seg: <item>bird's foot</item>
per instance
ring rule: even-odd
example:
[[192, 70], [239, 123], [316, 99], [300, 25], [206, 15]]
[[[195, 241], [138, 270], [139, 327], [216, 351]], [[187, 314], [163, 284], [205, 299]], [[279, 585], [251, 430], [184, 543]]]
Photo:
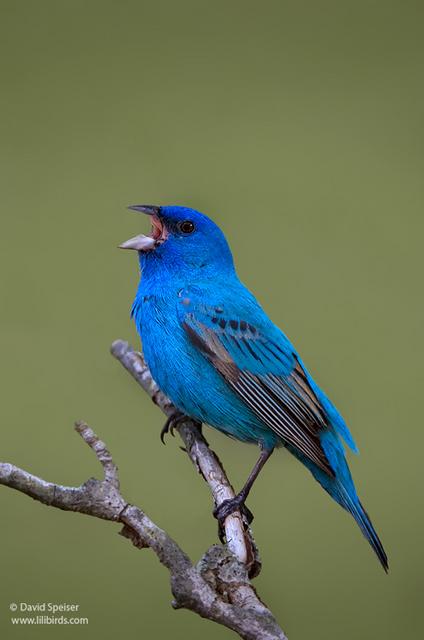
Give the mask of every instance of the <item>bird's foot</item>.
[[[165, 436], [169, 431], [173, 437], [174, 435], [174, 430], [183, 422], [190, 419], [188, 416], [179, 411], [176, 411], [168, 417], [160, 433], [160, 438], [163, 444], [165, 444]], [[196, 426], [201, 430], [201, 423], [196, 422]]]
[[250, 525], [254, 518], [253, 514], [244, 502], [245, 498], [243, 495], [237, 494], [234, 498], [223, 501], [220, 505], [213, 510], [213, 515], [218, 521], [218, 535], [221, 542], [224, 543], [225, 539], [225, 533], [224, 522], [227, 517], [236, 511], [240, 511], [243, 519], [247, 526]]

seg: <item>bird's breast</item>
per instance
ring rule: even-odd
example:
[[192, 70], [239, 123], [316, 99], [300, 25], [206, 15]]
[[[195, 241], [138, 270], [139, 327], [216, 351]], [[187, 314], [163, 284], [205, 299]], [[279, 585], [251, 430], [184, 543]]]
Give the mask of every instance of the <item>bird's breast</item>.
[[187, 380], [188, 371], [192, 365], [189, 357], [187, 339], [178, 318], [176, 304], [176, 299], [168, 299], [147, 293], [143, 298], [141, 305], [140, 322], [138, 327], [142, 342], [144, 356], [153, 377], [163, 392], [168, 395], [175, 404], [181, 395], [182, 389]]

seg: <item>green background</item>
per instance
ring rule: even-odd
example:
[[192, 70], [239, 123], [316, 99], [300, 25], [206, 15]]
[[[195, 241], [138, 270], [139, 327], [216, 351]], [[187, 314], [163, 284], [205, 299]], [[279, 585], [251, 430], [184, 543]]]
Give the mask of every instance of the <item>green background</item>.
[[[352, 520], [335, 505], [295, 460], [282, 451], [272, 458], [248, 501], [256, 516], [254, 530], [263, 558], [263, 573], [255, 583], [291, 640], [422, 638], [423, 524], [421, 473], [423, 444], [421, 335], [423, 323], [422, 248], [423, 226], [423, 2], [122, 1], [1, 0], [1, 148], [1, 457], [53, 481], [76, 485], [100, 470], [92, 454], [72, 431], [73, 420], [84, 417], [107, 442], [119, 466], [124, 495], [168, 530], [195, 560], [217, 539], [208, 491], [172, 438], [164, 448], [158, 440], [163, 417], [109, 353], [109, 344], [118, 336], [139, 344], [128, 313], [138, 279], [136, 255], [115, 249], [118, 243], [146, 229], [145, 219], [126, 211], [126, 205], [139, 202], [187, 204], [210, 214], [223, 228], [232, 246], [240, 275], [272, 317], [293, 340], [310, 369], [346, 417], [361, 450], [361, 457], [349, 456], [359, 492], [388, 551], [392, 572], [386, 576]], [[186, 611], [173, 612], [167, 574], [149, 550], [138, 552], [118, 534], [119, 526], [48, 508], [1, 487], [0, 632], [4, 638], [113, 638], [126, 633], [140, 638], [229, 639], [233, 634]], [[89, 627], [12, 628], [8, 606], [10, 602], [76, 602]], [[237, 488], [241, 485], [257, 454], [255, 449], [206, 430]]]

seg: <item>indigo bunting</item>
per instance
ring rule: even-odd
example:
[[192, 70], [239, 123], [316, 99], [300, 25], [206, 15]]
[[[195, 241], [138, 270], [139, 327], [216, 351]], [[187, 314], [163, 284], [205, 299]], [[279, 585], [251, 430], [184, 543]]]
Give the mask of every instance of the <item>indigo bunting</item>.
[[249, 290], [238, 279], [230, 249], [223, 233], [211, 219], [194, 209], [178, 206], [135, 205], [129, 208], [150, 215], [152, 227], [151, 236], [139, 235], [123, 243], [121, 248], [138, 250], [141, 278], [131, 312], [142, 341], [144, 356], [154, 379], [180, 412], [201, 423], [205, 423], [238, 440], [260, 445], [260, 456], [241, 491], [231, 500], [225, 501], [214, 513], [220, 522], [237, 509], [247, 509], [244, 503], [257, 476], [275, 448], [284, 446], [303, 464], [331, 497], [353, 516], [386, 571], [388, 567], [387, 557], [380, 540], [358, 497], [346, 460], [342, 439], [356, 453], [356, 445], [341, 415], [310, 375], [299, 355], [287, 337], [268, 317]]

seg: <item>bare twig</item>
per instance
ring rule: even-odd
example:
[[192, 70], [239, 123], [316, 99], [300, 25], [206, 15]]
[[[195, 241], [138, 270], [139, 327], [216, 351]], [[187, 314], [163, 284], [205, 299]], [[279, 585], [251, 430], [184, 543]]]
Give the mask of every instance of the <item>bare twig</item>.
[[[241, 528], [243, 535], [237, 534], [237, 542], [230, 538], [226, 546], [213, 545], [195, 567], [179, 545], [138, 507], [128, 504], [120, 492], [118, 470], [106, 446], [86, 423], [78, 422], [75, 426], [77, 432], [92, 449], [103, 468], [104, 476], [103, 481], [91, 478], [78, 487], [63, 486], [46, 481], [8, 463], [0, 463], [0, 484], [13, 488], [47, 505], [69, 511], [74, 511], [123, 524], [121, 534], [129, 540], [138, 548], [150, 547], [170, 573], [174, 607], [189, 609], [203, 617], [228, 627], [247, 640], [287, 640], [269, 609], [261, 602], [250, 582], [248, 573], [249, 567], [248, 545], [254, 545], [250, 531], [245, 532], [239, 516], [233, 519]], [[178, 428], [191, 458], [207, 481], [217, 502], [227, 496], [232, 489], [219, 462], [194, 424], [187, 421]], [[172, 405], [158, 390], [141, 358], [124, 343], [114, 343], [114, 350], [121, 344], [122, 363], [132, 372], [132, 368], [125, 363], [139, 362], [140, 383], [167, 415], [173, 411]], [[244, 559], [235, 555], [242, 552], [241, 542], [246, 545]], [[218, 485], [221, 481], [229, 490], [227, 495]], [[234, 530], [226, 525], [227, 540]]]

